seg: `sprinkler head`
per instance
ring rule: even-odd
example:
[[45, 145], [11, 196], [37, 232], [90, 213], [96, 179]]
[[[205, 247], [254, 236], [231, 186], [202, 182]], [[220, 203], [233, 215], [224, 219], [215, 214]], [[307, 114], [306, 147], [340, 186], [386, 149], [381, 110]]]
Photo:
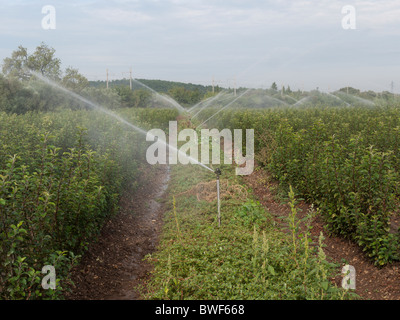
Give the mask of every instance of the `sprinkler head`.
[[221, 174], [222, 174], [220, 168], [218, 168], [214, 171], [218, 178]]

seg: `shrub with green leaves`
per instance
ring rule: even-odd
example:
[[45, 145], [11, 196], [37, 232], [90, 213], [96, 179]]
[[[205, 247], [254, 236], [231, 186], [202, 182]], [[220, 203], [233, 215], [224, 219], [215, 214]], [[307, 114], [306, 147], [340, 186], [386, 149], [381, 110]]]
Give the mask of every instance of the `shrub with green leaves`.
[[[27, 113], [23, 115], [10, 115], [0, 112], [0, 293], [0, 299], [53, 299], [62, 297], [63, 291], [70, 287], [69, 270], [87, 249], [90, 243], [96, 239], [105, 221], [118, 211], [119, 196], [123, 190], [136, 187], [141, 165], [145, 165], [146, 144], [145, 137], [109, 117], [94, 111], [65, 111], [52, 113]], [[175, 119], [177, 113], [167, 109], [159, 110], [141, 110], [137, 113], [133, 111], [122, 110], [126, 119], [147, 128], [151, 127], [151, 120], [158, 125], [167, 125], [169, 120]], [[56, 289], [43, 290], [41, 286], [41, 270], [46, 265], [55, 266], [57, 279]]]
[[[330, 231], [352, 239], [361, 246], [364, 250], [379, 266], [399, 258], [400, 243], [398, 230], [393, 232], [391, 225], [399, 198], [399, 176], [400, 108], [396, 105], [371, 107], [332, 107], [276, 108], [252, 110], [224, 110], [211, 120], [208, 125], [216, 128], [255, 129], [255, 140], [256, 158], [280, 182], [283, 188], [293, 185], [299, 195], [309, 201], [318, 205]], [[201, 120], [206, 119], [215, 111], [211, 108], [202, 112]]]

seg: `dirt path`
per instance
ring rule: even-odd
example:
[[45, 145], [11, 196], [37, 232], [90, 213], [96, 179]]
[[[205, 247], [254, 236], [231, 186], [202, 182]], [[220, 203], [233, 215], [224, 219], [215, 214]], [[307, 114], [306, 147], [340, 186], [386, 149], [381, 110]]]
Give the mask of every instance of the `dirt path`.
[[66, 295], [66, 299], [77, 300], [137, 300], [142, 298], [133, 287], [144, 283], [151, 269], [150, 265], [143, 260], [146, 254], [153, 252], [156, 248], [162, 225], [163, 213], [163, 206], [160, 202], [168, 185], [169, 177], [169, 168], [165, 166], [153, 166], [150, 173], [143, 172], [142, 176], [146, 179], [142, 187], [132, 193], [127, 192], [122, 198], [120, 205], [121, 209], [120, 213], [107, 222], [103, 228], [98, 242], [92, 245], [82, 259], [80, 265], [74, 268], [72, 272], [72, 278], [76, 286], [71, 294]]
[[[343, 259], [350, 265], [354, 266], [356, 271], [356, 293], [364, 299], [377, 300], [400, 300], [400, 262], [390, 264], [380, 269], [374, 266], [372, 262], [368, 259], [359, 246], [349, 241], [339, 237], [332, 236], [328, 236], [324, 229], [324, 224], [319, 217], [316, 217], [312, 224], [312, 234], [316, 240], [322, 230], [325, 237], [324, 243], [326, 244], [324, 251], [327, 256], [335, 262], [342, 263]], [[276, 190], [277, 183], [272, 181], [265, 170], [255, 170], [250, 176], [244, 176], [244, 181], [253, 191], [258, 200], [275, 216], [287, 216], [290, 212], [290, 207], [286, 204], [282, 204], [276, 201], [276, 196], [274, 190]], [[301, 210], [300, 217], [306, 213], [310, 206], [304, 202], [300, 202], [298, 206]], [[339, 287], [341, 284], [342, 276], [338, 275], [334, 280]], [[282, 219], [276, 219], [281, 223]]]

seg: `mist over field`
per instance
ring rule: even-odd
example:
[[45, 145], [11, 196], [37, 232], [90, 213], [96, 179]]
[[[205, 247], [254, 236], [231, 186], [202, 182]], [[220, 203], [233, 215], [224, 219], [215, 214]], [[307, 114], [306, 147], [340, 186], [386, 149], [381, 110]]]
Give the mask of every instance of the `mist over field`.
[[[244, 300], [399, 300], [400, 226], [399, 222], [400, 158], [399, 23], [400, 5], [396, 0], [370, 1], [178, 1], [134, 0], [48, 2], [20, 0], [0, 3], [2, 45], [0, 51], [0, 300], [151, 300], [164, 303], [169, 300], [226, 300], [224, 309], [207, 308], [206, 314], [249, 314]], [[193, 310], [158, 304], [145, 310], [146, 314], [187, 315]]]

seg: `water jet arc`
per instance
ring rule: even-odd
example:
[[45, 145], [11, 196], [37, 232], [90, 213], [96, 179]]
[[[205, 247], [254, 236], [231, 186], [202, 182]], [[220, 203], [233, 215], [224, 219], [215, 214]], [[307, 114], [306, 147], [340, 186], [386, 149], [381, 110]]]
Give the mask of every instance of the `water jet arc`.
[[159, 97], [175, 107], [179, 112], [187, 112], [180, 104], [170, 97], [167, 97], [159, 93], [150, 87], [144, 84], [138, 80], [134, 79], [131, 80], [142, 86], [146, 88], [156, 95], [158, 97]]
[[[141, 128], [129, 122], [120, 116], [109, 110], [69, 90], [39, 73], [34, 71], [30, 70], [30, 73], [42, 81], [46, 83], [50, 86], [59, 90], [65, 93], [75, 99], [80, 101], [97, 110], [123, 123], [138, 132], [146, 136], [150, 136], [151, 138], [155, 140], [155, 136]], [[178, 149], [173, 146], [162, 140], [159, 140], [162, 144], [184, 156], [194, 164], [200, 165], [202, 167], [212, 172], [214, 172], [212, 169], [200, 162], [196, 159], [190, 156]]]

